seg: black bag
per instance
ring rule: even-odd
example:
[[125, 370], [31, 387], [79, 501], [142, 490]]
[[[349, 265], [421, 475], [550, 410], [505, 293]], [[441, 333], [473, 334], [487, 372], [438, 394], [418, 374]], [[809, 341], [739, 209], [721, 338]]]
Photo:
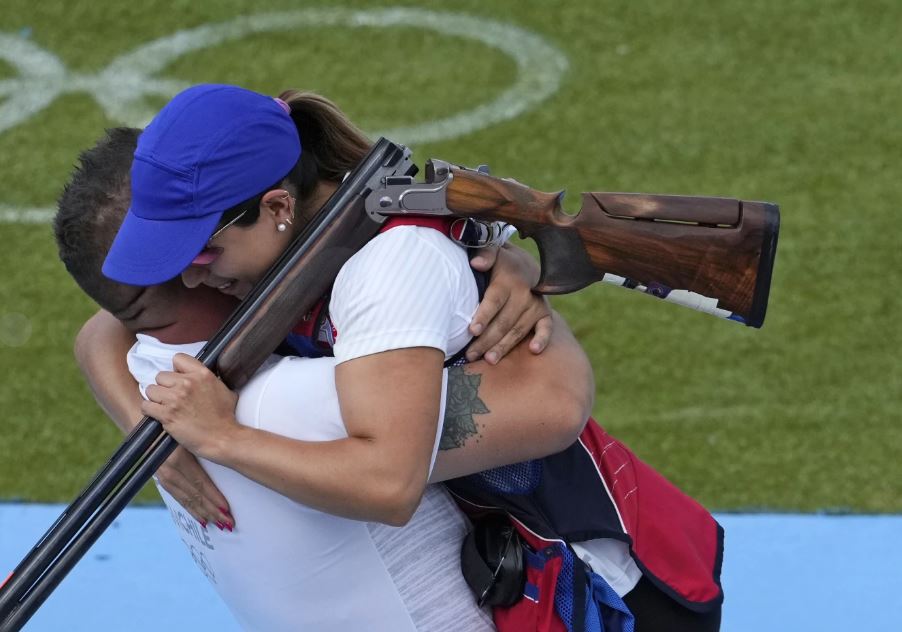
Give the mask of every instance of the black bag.
[[521, 538], [508, 517], [502, 514], [490, 514], [475, 521], [473, 528], [464, 539], [461, 551], [461, 564], [462, 574], [477, 600], [478, 606], [511, 606], [522, 597], [526, 577]]

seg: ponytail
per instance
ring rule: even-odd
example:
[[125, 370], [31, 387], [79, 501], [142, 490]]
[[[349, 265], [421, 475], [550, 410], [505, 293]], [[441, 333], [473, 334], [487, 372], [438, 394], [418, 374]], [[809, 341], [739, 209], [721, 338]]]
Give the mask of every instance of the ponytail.
[[290, 114], [298, 130], [302, 147], [302, 157], [305, 153], [314, 160], [319, 178], [339, 183], [346, 173], [354, 168], [368, 152], [372, 143], [347, 117], [333, 102], [318, 94], [296, 90], [287, 90], [278, 96], [290, 106]]

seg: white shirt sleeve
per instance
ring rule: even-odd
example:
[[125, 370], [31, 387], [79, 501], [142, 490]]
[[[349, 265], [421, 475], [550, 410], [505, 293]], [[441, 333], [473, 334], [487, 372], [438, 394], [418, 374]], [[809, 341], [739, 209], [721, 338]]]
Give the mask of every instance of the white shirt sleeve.
[[139, 333], [135, 335], [137, 340], [127, 354], [127, 364], [130, 372], [138, 384], [141, 395], [147, 400], [146, 389], [149, 385], [155, 384], [158, 373], [173, 370], [173, 356], [177, 353], [184, 353], [195, 358], [206, 342], [182, 344], [171, 344], [163, 343], [149, 335]]
[[458, 340], [467, 340], [466, 329], [477, 303], [476, 289], [465, 251], [435, 229], [413, 226], [395, 227], [378, 236], [346, 263], [337, 277], [330, 305], [330, 314], [337, 331], [337, 338], [334, 351], [337, 362], [341, 362], [387, 350], [425, 346], [439, 349], [448, 357], [459, 349]]

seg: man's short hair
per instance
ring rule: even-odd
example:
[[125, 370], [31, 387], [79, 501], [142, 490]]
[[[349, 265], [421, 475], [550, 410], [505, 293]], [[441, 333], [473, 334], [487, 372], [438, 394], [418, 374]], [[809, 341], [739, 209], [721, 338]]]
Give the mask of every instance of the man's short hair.
[[128, 287], [106, 278], [101, 272], [102, 264], [127, 211], [130, 200], [130, 170], [141, 129], [120, 127], [106, 130], [105, 136], [92, 147], [79, 155], [79, 163], [75, 168], [58, 201], [58, 208], [53, 224], [60, 257], [68, 271], [85, 293], [105, 309], [115, 311], [128, 291]]

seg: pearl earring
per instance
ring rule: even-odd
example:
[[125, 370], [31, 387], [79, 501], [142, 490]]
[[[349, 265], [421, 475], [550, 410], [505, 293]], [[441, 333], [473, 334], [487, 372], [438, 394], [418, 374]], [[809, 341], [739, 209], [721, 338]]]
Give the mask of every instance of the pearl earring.
[[287, 228], [286, 224], [284, 223], [279, 223], [277, 226], [277, 231], [280, 232], [284, 232]]

